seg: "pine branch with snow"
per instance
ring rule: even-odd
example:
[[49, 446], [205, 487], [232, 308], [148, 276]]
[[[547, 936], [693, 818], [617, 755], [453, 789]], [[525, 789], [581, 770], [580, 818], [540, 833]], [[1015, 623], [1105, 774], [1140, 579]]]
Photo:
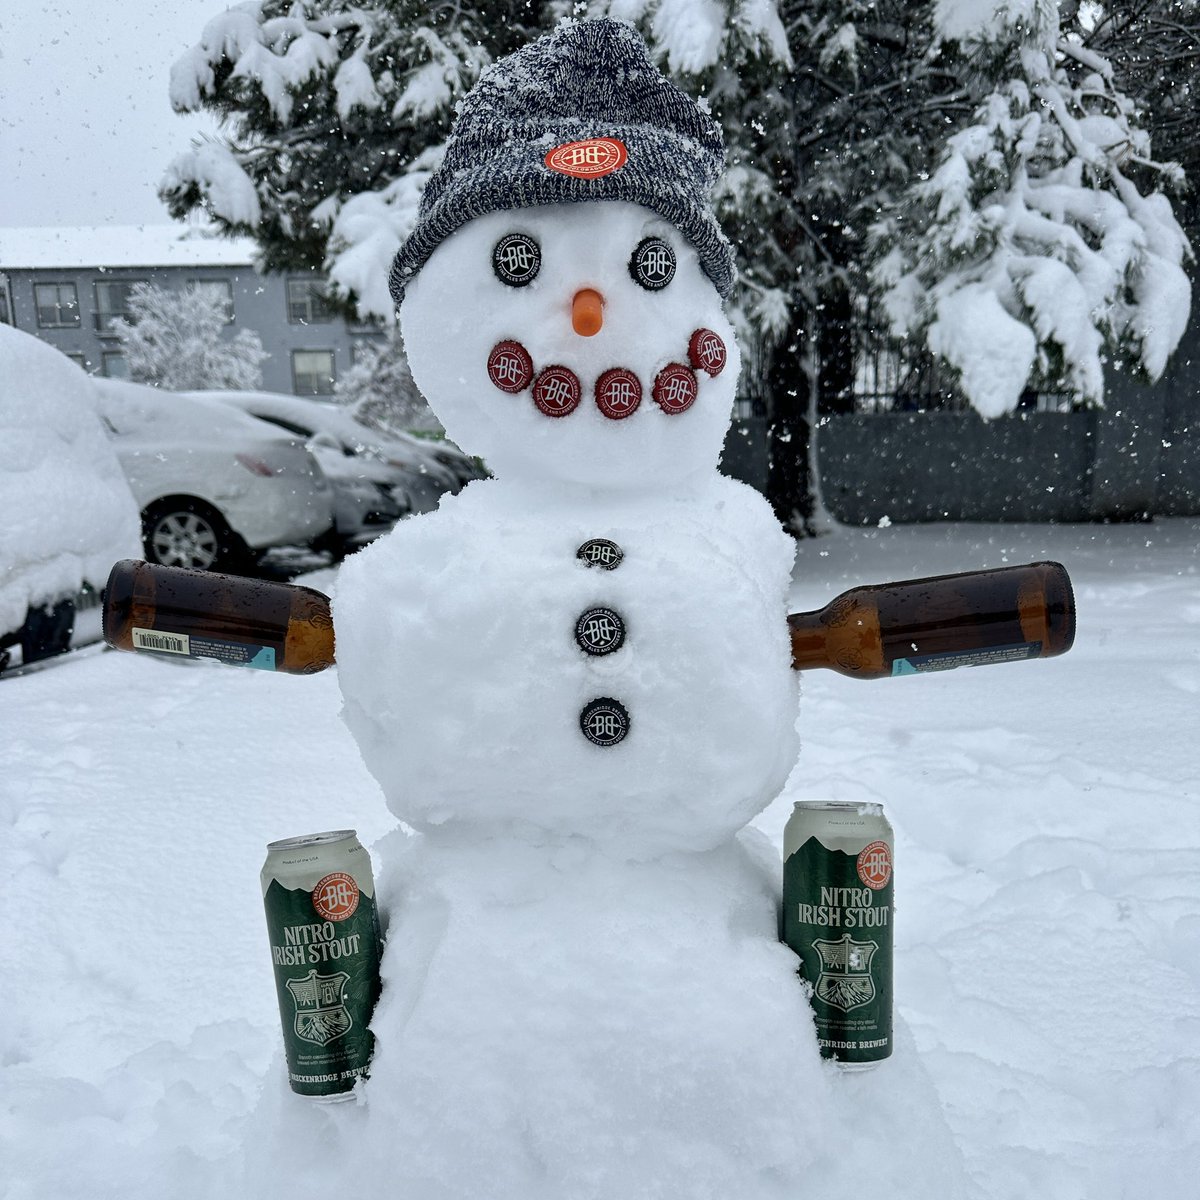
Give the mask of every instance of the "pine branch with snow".
[[981, 75], [1007, 74], [981, 99], [971, 124], [951, 137], [937, 171], [911, 188], [909, 208], [885, 215], [872, 232], [877, 261], [872, 274], [894, 334], [923, 346], [952, 366], [971, 405], [990, 418], [1012, 410], [1031, 379], [1090, 404], [1103, 404], [1106, 363], [1153, 380], [1161, 374], [1186, 325], [1191, 290], [1181, 265], [1190, 252], [1163, 188], [1178, 184], [1178, 170], [1151, 157], [1148, 136], [1135, 122], [1133, 103], [1114, 87], [1108, 61], [1061, 38], [1056, 5], [1047, 0], [1011, 0], [1005, 5], [939, 0], [944, 37], [960, 39]]
[[223, 119], [221, 137], [194, 145], [170, 163], [159, 193], [176, 218], [201, 207], [226, 233], [250, 236], [260, 244], [265, 270], [323, 269], [331, 280], [331, 292], [365, 318], [394, 319], [386, 281], [391, 258], [412, 227], [421, 190], [449, 132], [455, 106], [491, 59], [518, 47], [536, 30], [542, 5], [509, 0], [478, 8], [442, 0], [431, 4], [408, 0], [258, 0], [236, 6], [208, 21], [199, 40], [172, 68], [170, 96], [177, 112], [208, 110]]
[[221, 389], [254, 391], [262, 386], [261, 364], [268, 356], [257, 333], [244, 329], [228, 340], [221, 335], [228, 321], [227, 300], [201, 285], [188, 285], [179, 292], [141, 282], [132, 288], [128, 302], [131, 319], [112, 322], [125, 354], [132, 379], [176, 391]]
[[[1111, 61], [1116, 86], [1138, 104], [1138, 122], [1152, 133], [1155, 158], [1179, 163], [1189, 179], [1200, 179], [1200, 141], [1195, 134], [1196, 95], [1200, 95], [1200, 0], [1093, 0], [1079, 6], [1065, 30], [1074, 43]], [[1175, 199], [1174, 210], [1193, 245], [1200, 245], [1200, 191], [1194, 185]]]

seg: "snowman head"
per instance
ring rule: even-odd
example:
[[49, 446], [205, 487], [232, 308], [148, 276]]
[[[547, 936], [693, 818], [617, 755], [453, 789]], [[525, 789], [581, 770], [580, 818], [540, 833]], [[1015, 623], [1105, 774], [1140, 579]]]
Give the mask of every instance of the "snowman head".
[[413, 375], [455, 442], [485, 458], [496, 476], [605, 489], [660, 488], [715, 467], [729, 419], [740, 359], [722, 305], [733, 284], [732, 252], [712, 213], [708, 195], [724, 163], [720, 130], [709, 115], [656, 70], [637, 31], [619, 21], [603, 20], [564, 25], [489, 69], [463, 103], [442, 165], [426, 186], [416, 229], [397, 255], [391, 278]]

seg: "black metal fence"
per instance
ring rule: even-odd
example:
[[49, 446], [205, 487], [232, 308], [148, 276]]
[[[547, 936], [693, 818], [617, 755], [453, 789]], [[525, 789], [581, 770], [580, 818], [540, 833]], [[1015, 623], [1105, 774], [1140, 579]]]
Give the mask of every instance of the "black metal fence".
[[[849, 328], [853, 367], [853, 412], [861, 414], [936, 412], [963, 413], [971, 410], [970, 403], [957, 384], [953, 371], [923, 348], [888, 335], [879, 324], [864, 320]], [[1017, 410], [1045, 413], [1071, 413], [1080, 407], [1071, 393], [1038, 384], [1036, 379], [1021, 393]]]

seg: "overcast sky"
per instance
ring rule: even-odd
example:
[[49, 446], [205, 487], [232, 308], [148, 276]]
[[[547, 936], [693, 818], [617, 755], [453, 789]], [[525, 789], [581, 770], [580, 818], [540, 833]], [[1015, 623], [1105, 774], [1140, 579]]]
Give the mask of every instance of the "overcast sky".
[[167, 95], [170, 64], [198, 39], [207, 19], [229, 6], [221, 0], [0, 0], [0, 226], [170, 223], [170, 217], [156, 195], [157, 184], [168, 163], [198, 132], [215, 128], [211, 119], [174, 114]]

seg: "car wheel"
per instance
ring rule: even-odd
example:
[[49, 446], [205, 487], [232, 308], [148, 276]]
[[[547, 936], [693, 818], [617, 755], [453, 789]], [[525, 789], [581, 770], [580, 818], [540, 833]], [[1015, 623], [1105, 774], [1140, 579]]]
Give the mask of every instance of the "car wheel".
[[147, 560], [164, 566], [181, 567], [197, 570], [232, 569], [247, 556], [244, 544], [215, 510], [199, 502], [184, 499], [159, 503], [148, 508], [143, 515], [143, 540]]

